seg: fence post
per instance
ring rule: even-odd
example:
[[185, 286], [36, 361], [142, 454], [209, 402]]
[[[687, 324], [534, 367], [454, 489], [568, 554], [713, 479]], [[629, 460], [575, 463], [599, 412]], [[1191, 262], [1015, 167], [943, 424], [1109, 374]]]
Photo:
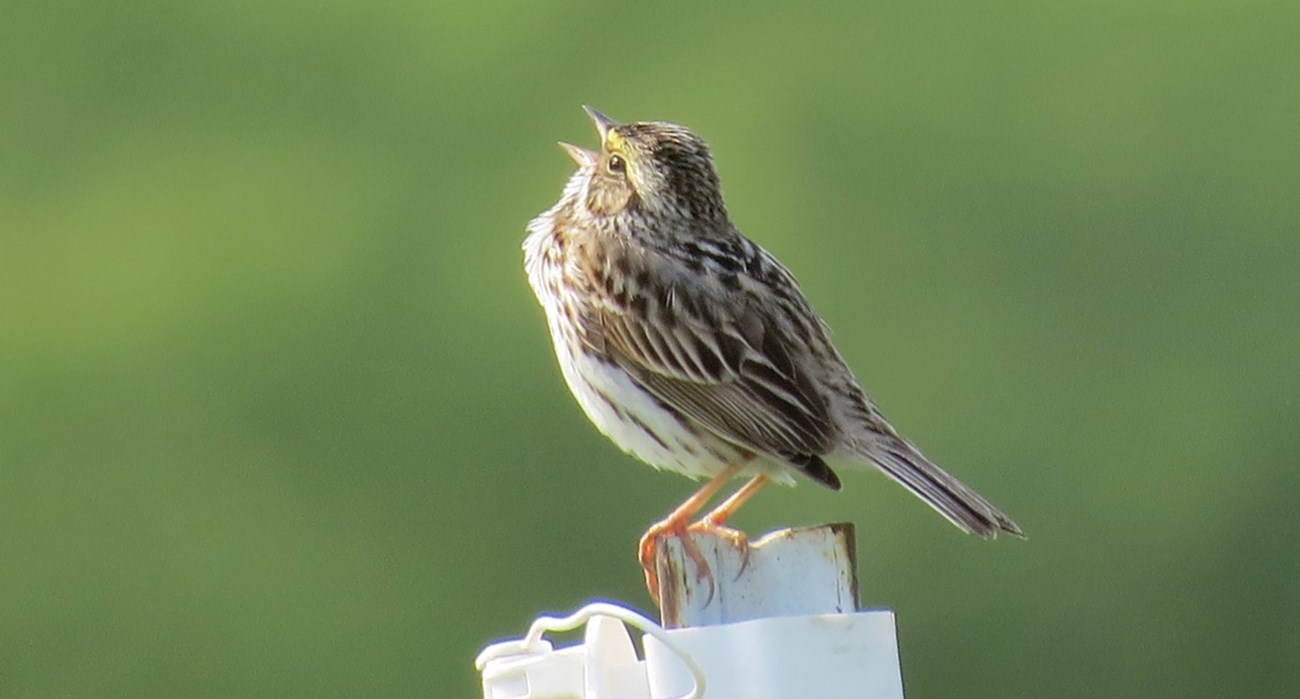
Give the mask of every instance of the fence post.
[[[523, 638], [491, 644], [476, 660], [488, 699], [904, 699], [894, 617], [889, 610], [857, 611], [856, 547], [851, 524], [830, 525], [774, 532], [753, 543], [747, 554], [722, 538], [692, 534], [712, 572], [712, 584], [699, 576], [680, 539], [663, 539], [655, 553], [662, 599], [662, 626], [629, 609], [608, 603], [593, 603], [564, 618], [540, 616]], [[585, 627], [584, 643], [556, 649], [544, 637], [549, 633]], [[644, 658], [637, 657], [629, 630], [641, 630]]]
[[752, 543], [747, 552], [720, 537], [698, 534], [690, 535], [712, 571], [711, 580], [699, 577], [681, 539], [661, 539], [656, 559], [661, 588], [661, 617], [663, 626], [670, 629], [724, 624], [768, 617], [850, 613], [857, 611], [858, 587], [855, 533], [852, 523], [836, 523], [819, 526], [775, 531]]
[[[661, 622], [674, 642], [699, 664], [707, 681], [706, 697], [761, 699], [903, 699], [903, 691], [894, 616], [889, 610], [859, 612], [855, 537], [852, 524], [839, 523], [807, 528], [780, 530], [752, 543], [748, 554], [723, 538], [706, 535], [691, 535], [712, 571], [712, 584], [699, 576], [680, 539], [662, 539], [655, 558], [661, 586]], [[691, 686], [688, 672], [654, 638], [644, 639], [652, 697], [680, 696]]]

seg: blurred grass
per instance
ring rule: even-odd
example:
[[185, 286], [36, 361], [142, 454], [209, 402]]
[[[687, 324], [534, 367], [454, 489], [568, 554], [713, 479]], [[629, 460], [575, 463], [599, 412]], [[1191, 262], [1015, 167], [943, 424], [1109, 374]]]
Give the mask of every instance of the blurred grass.
[[899, 427], [1019, 519], [1029, 542], [971, 542], [879, 477], [849, 473], [843, 495], [806, 487], [767, 494], [739, 516], [749, 530], [833, 520], [858, 522], [867, 603], [898, 610], [909, 696], [1285, 696], [1300, 678], [1300, 555], [1297, 550], [1300, 240], [1299, 13], [1291, 3], [832, 4], [822, 7], [487, 3], [472, 10], [438, 3], [10, 3], [0, 26], [0, 541], [0, 694], [7, 696], [475, 696], [472, 656], [491, 639], [521, 633], [532, 616], [603, 596], [647, 607], [631, 554], [636, 535], [691, 489], [687, 481], [631, 463], [586, 424], [562, 386], [519, 264], [524, 222], [556, 198], [570, 167], [552, 141], [594, 142], [578, 104], [591, 103], [621, 119], [677, 119], [711, 140], [737, 223], [794, 269], [860, 375]]

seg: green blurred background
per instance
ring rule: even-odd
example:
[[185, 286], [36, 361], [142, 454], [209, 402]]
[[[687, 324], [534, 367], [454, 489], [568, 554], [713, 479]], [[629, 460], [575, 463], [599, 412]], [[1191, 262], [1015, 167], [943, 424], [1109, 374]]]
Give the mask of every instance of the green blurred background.
[[555, 201], [572, 167], [553, 141], [595, 144], [582, 102], [622, 119], [679, 120], [711, 140], [735, 220], [795, 271], [859, 375], [902, 431], [1016, 517], [1031, 538], [987, 543], [964, 537], [901, 489], [870, 472], [848, 472], [842, 494], [810, 486], [765, 492], [737, 518], [748, 531], [845, 519], [858, 523], [865, 603], [897, 610], [909, 697], [1286, 697], [1300, 681], [1300, 403], [1300, 7], [1291, 2], [843, 3], [814, 8], [788, 3], [709, 5], [364, 3], [238, 0], [224, 3], [5, 3], [0, 30], [0, 689], [4, 697], [477, 696], [473, 657], [489, 641], [522, 633], [533, 617], [605, 597], [649, 609], [632, 552], [639, 533], [692, 490], [689, 481], [633, 463], [591, 429], [564, 388], [520, 264], [525, 222]]

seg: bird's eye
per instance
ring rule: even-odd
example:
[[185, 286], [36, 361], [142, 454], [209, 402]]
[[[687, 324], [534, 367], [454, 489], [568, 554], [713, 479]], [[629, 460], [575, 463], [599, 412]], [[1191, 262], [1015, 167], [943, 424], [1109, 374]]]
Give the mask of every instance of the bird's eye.
[[611, 155], [608, 161], [608, 169], [614, 173], [624, 173], [626, 166], [624, 159], [618, 155]]

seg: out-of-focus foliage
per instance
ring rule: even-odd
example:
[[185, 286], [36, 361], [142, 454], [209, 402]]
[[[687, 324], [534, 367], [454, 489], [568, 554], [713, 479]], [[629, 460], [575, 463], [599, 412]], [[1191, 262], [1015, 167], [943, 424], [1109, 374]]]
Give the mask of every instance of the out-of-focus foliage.
[[0, 695], [7, 697], [476, 696], [472, 656], [491, 639], [521, 633], [533, 616], [604, 596], [648, 607], [632, 552], [639, 532], [693, 487], [623, 457], [586, 423], [563, 387], [520, 265], [524, 223], [556, 198], [572, 166], [552, 142], [595, 143], [582, 102], [621, 118], [686, 122], [711, 141], [737, 223], [791, 266], [885, 412], [926, 451], [1015, 516], [1031, 539], [986, 543], [964, 537], [897, 487], [869, 472], [847, 473], [841, 494], [810, 486], [763, 493], [738, 519], [749, 531], [843, 519], [858, 523], [866, 603], [898, 611], [909, 697], [1286, 696], [1300, 680], [1300, 202], [1300, 10], [1295, 3], [1078, 2], [747, 4], [355, 3], [10, 2], [0, 21]]

